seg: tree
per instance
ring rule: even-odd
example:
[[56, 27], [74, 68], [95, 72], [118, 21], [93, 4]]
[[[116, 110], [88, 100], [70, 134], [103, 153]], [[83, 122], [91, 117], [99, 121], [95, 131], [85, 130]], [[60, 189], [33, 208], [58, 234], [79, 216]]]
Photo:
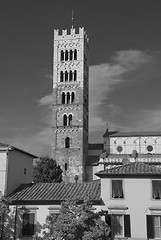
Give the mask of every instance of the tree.
[[33, 177], [33, 182], [37, 183], [38, 182], [53, 182], [57, 183], [62, 181], [62, 171], [59, 165], [57, 165], [56, 161], [51, 158], [47, 157], [41, 157], [40, 160], [37, 160], [36, 165], [34, 168]]
[[102, 240], [107, 240], [110, 233], [110, 228], [108, 224], [100, 218], [104, 215], [103, 211], [98, 212], [94, 212], [91, 201], [88, 200], [83, 203], [78, 205], [76, 202], [70, 201], [66, 201], [61, 204], [60, 214], [58, 215], [51, 215], [47, 217], [45, 227], [50, 230], [48, 231], [51, 233], [45, 233], [43, 239], [46, 240]]

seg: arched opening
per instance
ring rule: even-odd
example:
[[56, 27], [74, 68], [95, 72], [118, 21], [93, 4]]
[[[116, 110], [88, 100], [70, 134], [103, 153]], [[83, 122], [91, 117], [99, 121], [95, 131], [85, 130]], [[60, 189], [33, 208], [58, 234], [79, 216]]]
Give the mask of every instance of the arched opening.
[[65, 51], [61, 50], [61, 58], [60, 56], [62, 62], [63, 60], [64, 62], [64, 52]]
[[73, 52], [74, 51], [70, 50], [70, 62], [73, 58]]
[[65, 92], [62, 92], [62, 104], [65, 104]]
[[69, 74], [69, 81], [72, 81], [73, 75], [72, 71], [70, 69]]
[[68, 118], [68, 122], [69, 124], [67, 125], [72, 126], [72, 114], [70, 114]]
[[62, 70], [60, 73], [60, 82], [63, 82], [64, 78], [64, 74]]
[[66, 162], [65, 165], [65, 171], [67, 171], [68, 166]]
[[68, 73], [69, 72], [65, 71], [65, 81], [68, 81]]
[[64, 114], [63, 119], [63, 126], [67, 126], [67, 116], [68, 115]]
[[71, 103], [70, 102], [70, 92], [67, 92], [67, 104]]
[[65, 54], [65, 61], [69, 60], [68, 59], [68, 51], [66, 49]]
[[71, 103], [73, 103], [75, 98], [75, 94], [76, 93], [72, 92], [71, 97]]
[[77, 79], [77, 72], [78, 71], [74, 70], [74, 81], [78, 80]]
[[74, 60], [77, 60], [77, 50], [75, 48], [74, 53]]
[[70, 148], [70, 139], [71, 138], [67, 137], [65, 139], [65, 148]]

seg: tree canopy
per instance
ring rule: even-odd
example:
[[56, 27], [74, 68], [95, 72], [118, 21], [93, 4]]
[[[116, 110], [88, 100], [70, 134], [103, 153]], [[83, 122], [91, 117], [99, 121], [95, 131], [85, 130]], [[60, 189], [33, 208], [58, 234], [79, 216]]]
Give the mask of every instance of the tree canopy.
[[92, 210], [92, 205], [91, 201], [88, 200], [83, 203], [78, 205], [76, 202], [72, 201], [66, 201], [62, 203], [59, 215], [55, 214], [48, 216], [46, 221], [46, 225], [45, 227], [49, 229], [49, 232], [44, 234], [44, 239], [47, 240], [53, 239], [54, 240], [107, 240], [110, 233], [110, 228], [108, 224], [100, 218], [104, 215], [103, 211], [97, 212], [95, 212], [93, 208]]
[[53, 182], [58, 183], [62, 181], [62, 171], [59, 165], [57, 165], [56, 160], [53, 160], [53, 159], [46, 156], [47, 157], [42, 157], [38, 160], [37, 160], [35, 168], [34, 166], [33, 177], [33, 182], [37, 183], [38, 182]]

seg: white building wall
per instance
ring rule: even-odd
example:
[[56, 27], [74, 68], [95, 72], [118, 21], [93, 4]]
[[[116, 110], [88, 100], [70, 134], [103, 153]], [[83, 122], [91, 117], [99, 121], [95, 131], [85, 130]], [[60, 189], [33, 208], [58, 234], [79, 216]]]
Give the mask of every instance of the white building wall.
[[[104, 209], [108, 210], [107, 209], [112, 206], [112, 210], [109, 210], [109, 213], [114, 213], [116, 212], [122, 214], [123, 211], [127, 214], [130, 214], [131, 222], [131, 238], [134, 239], [147, 239], [146, 217], [146, 215], [151, 214], [151, 211], [148, 209], [152, 206], [156, 206], [158, 210], [157, 214], [161, 214], [161, 211], [159, 211], [160, 205], [161, 207], [161, 201], [152, 199], [151, 186], [151, 179], [137, 179], [133, 178], [135, 179], [123, 179], [124, 183], [123, 185], [125, 198], [123, 199], [112, 199], [111, 196], [111, 180], [109, 179], [101, 179], [101, 196], [105, 204]], [[125, 205], [128, 209], [126, 210], [121, 210], [121, 207], [125, 208]], [[120, 210], [117, 210], [119, 206]]]
[[6, 157], [7, 159], [6, 155], [6, 152], [0, 152], [0, 192], [4, 195], [6, 183], [6, 160], [7, 162]]

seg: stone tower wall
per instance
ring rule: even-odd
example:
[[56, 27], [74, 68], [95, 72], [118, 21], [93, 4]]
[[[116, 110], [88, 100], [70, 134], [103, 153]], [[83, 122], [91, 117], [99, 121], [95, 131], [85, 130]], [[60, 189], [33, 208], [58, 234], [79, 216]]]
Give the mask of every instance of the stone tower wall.
[[[58, 30], [54, 30], [54, 48], [53, 71], [53, 156], [61, 167], [63, 171], [63, 177], [65, 182], [72, 182], [76, 181], [81, 182], [85, 180], [85, 164], [88, 154], [88, 64], [87, 60], [88, 50], [88, 39], [83, 27], [79, 28], [79, 32], [75, 33], [75, 29], [71, 29], [69, 34], [65, 29], [60, 34]], [[69, 125], [69, 119], [67, 124], [64, 123], [64, 116], [73, 117]], [[77, 51], [77, 55], [76, 59], [70, 59], [70, 53]], [[72, 72], [72, 79], [69, 80], [69, 73]], [[69, 147], [66, 143], [68, 137], [70, 141]], [[65, 57], [66, 51], [68, 57], [66, 60]], [[76, 78], [74, 78], [75, 70], [76, 72]], [[64, 58], [62, 61], [62, 51]], [[65, 75], [67, 72], [67, 80]], [[74, 96], [72, 100], [72, 95]]]

